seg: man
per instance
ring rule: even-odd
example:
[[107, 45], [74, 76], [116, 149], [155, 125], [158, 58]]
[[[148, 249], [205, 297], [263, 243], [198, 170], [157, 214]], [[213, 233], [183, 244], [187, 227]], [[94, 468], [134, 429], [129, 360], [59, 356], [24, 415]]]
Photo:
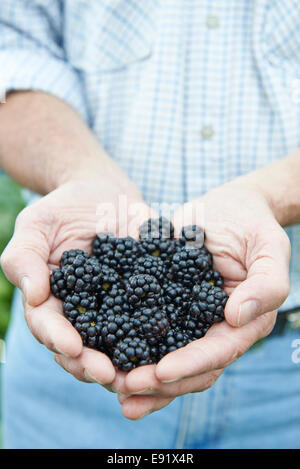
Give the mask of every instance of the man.
[[[31, 335], [23, 319], [20, 293], [16, 294], [13, 318], [9, 333], [3, 392], [5, 446], [14, 448], [165, 447], [203, 448], [298, 447], [300, 412], [297, 403], [300, 389], [299, 366], [291, 358], [300, 330], [289, 328], [287, 311], [300, 307], [299, 275], [300, 163], [299, 103], [295, 91], [300, 73], [299, 39], [300, 5], [294, 0], [284, 2], [267, 0], [246, 1], [146, 0], [50, 0], [2, 0], [0, 15], [0, 63], [3, 85], [9, 93], [0, 110], [0, 165], [25, 187], [46, 196], [25, 209], [17, 219], [15, 233], [0, 261], [7, 276], [22, 292], [26, 320], [33, 336], [50, 350], [44, 349]], [[126, 195], [128, 203], [150, 204], [156, 201], [202, 207], [208, 246], [231, 294], [225, 311], [227, 321], [212, 328], [206, 337], [164, 358], [159, 365], [141, 368], [126, 374], [115, 371], [109, 359], [99, 352], [82, 347], [80, 337], [61, 314], [61, 306], [49, 293], [49, 270], [56, 266], [63, 251], [72, 248], [88, 249], [97, 223], [96, 209], [100, 203], [113, 202], [117, 210], [119, 195]], [[279, 322], [270, 338], [251, 349], [252, 344], [272, 332], [277, 310], [282, 304]], [[179, 230], [183, 206], [174, 215], [174, 225]], [[290, 240], [292, 245], [289, 295]], [[281, 227], [290, 225], [288, 236]], [[59, 370], [49, 351], [64, 370]], [[122, 406], [123, 418], [114, 392]]]

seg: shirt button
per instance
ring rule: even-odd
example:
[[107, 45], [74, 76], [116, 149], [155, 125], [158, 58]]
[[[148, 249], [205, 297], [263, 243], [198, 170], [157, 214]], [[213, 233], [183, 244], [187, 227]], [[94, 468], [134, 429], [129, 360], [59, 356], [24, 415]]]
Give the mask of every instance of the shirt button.
[[212, 126], [210, 125], [206, 125], [202, 127], [201, 131], [201, 135], [203, 139], [210, 139], [212, 138], [214, 134], [214, 130]]
[[208, 15], [206, 19], [206, 26], [210, 29], [215, 29], [219, 27], [219, 20], [218, 16], [212, 15]]

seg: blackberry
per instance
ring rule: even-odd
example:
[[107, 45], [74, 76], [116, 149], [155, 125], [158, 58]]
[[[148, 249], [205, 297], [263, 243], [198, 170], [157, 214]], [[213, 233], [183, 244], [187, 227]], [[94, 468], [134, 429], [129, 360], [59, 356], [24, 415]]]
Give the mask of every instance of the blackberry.
[[191, 248], [195, 248], [199, 249], [203, 247], [205, 238], [204, 231], [199, 226], [195, 225], [190, 225], [182, 228], [181, 233], [179, 239], [179, 241], [181, 245], [191, 249]]
[[185, 317], [185, 313], [181, 307], [176, 305], [172, 303], [168, 304], [166, 304], [162, 306], [162, 311], [166, 316], [168, 319], [168, 323], [169, 321], [170, 328], [174, 329], [181, 328]]
[[75, 322], [78, 315], [84, 313], [89, 310], [97, 309], [98, 305], [97, 299], [95, 295], [91, 295], [86, 292], [82, 292], [80, 293], [66, 296], [63, 305], [63, 311], [65, 315], [70, 321], [72, 324]]
[[139, 254], [138, 245], [137, 241], [130, 237], [122, 238], [113, 237], [113, 236], [100, 233], [94, 241], [93, 246], [93, 253], [99, 260], [102, 263], [113, 269], [123, 276], [128, 276], [132, 271]]
[[141, 239], [150, 238], [155, 239], [159, 239], [163, 238], [168, 240], [174, 238], [174, 228], [171, 222], [166, 218], [161, 216], [156, 219], [149, 219], [140, 226], [139, 233], [139, 238]]
[[137, 337], [131, 338], [128, 337], [118, 343], [115, 348], [113, 353], [112, 360], [115, 366], [119, 369], [125, 371], [129, 371], [139, 366], [150, 364], [152, 363], [150, 348], [146, 341]]
[[150, 345], [150, 359], [151, 363], [158, 363], [158, 362], [160, 359], [160, 350], [159, 343], [154, 344], [156, 345]]
[[161, 303], [161, 288], [156, 278], [150, 275], [146, 274], [140, 274], [131, 276], [128, 280], [128, 288], [127, 286], [128, 300], [129, 304], [135, 307], [142, 305], [147, 306], [153, 306], [157, 304]]
[[172, 277], [174, 280], [190, 287], [194, 284], [200, 282], [203, 278], [205, 273], [211, 268], [212, 260], [208, 252], [205, 248], [199, 249], [190, 249], [182, 248], [182, 250], [178, 252], [173, 256], [171, 265], [170, 270]]
[[102, 344], [102, 340], [100, 336], [101, 326], [99, 323], [97, 315], [97, 311], [93, 310], [90, 310], [78, 315], [74, 324], [75, 329], [78, 331], [82, 339], [84, 345], [89, 346], [87, 347], [101, 349]]
[[177, 329], [170, 329], [167, 333], [160, 345], [159, 349], [160, 353], [160, 358], [161, 358], [166, 355], [166, 354], [176, 350], [179, 348], [183, 347], [188, 344], [190, 340], [186, 333], [179, 328], [175, 328]]
[[132, 321], [130, 317], [127, 313], [120, 315], [115, 315], [111, 313], [104, 316], [105, 318], [102, 323], [101, 335], [103, 342], [111, 356], [113, 352], [113, 347], [122, 339], [129, 338], [133, 338], [137, 335]]
[[[52, 275], [53, 278], [52, 291], [55, 295], [57, 286], [58, 288], [59, 281], [56, 281], [56, 278], [61, 277], [60, 282], [63, 283], [62, 289], [64, 297], [66, 296], [64, 291], [78, 293], [85, 292], [90, 293], [95, 291], [100, 281], [101, 267], [99, 263], [95, 257], [91, 257], [86, 253], [77, 249], [78, 250], [65, 251], [62, 256], [60, 263], [60, 271], [55, 270]], [[59, 295], [62, 295], [61, 290]], [[64, 282], [61, 282], [63, 278]]]
[[79, 249], [73, 249], [69, 251], [64, 251], [60, 260], [60, 268], [61, 268], [67, 265], [73, 265], [76, 257], [78, 256], [82, 256], [83, 258], [88, 259], [90, 258], [89, 254]]
[[187, 310], [190, 303], [191, 295], [191, 290], [189, 287], [173, 281], [166, 281], [162, 287], [163, 295], [165, 303], [169, 305], [172, 304], [179, 307], [183, 310]]
[[114, 249], [114, 242], [116, 238], [115, 238], [113, 234], [109, 233], [98, 233], [92, 244], [92, 251], [93, 255], [97, 257], [100, 261], [102, 261], [109, 251]]
[[204, 280], [212, 285], [222, 288], [223, 288], [224, 282], [223, 278], [219, 272], [215, 270], [211, 270], [207, 272], [204, 277]]
[[195, 340], [199, 339], [205, 335], [208, 330], [210, 326], [211, 325], [202, 320], [202, 317], [195, 317], [191, 314], [187, 314], [184, 320], [183, 325], [183, 330], [184, 328], [186, 334], [191, 340]]
[[52, 273], [50, 277], [50, 288], [52, 293], [55, 297], [59, 299], [64, 300], [68, 293], [64, 276], [63, 272], [59, 269], [57, 267]]
[[194, 319], [199, 320], [204, 323], [211, 325], [224, 319], [224, 310], [228, 297], [226, 293], [222, 288], [212, 285], [205, 281], [200, 284], [193, 287], [192, 295], [193, 299], [190, 306], [189, 311], [190, 317]]
[[164, 239], [159, 239], [145, 238], [140, 241], [139, 247], [141, 256], [147, 254], [151, 256], [158, 257], [164, 262], [167, 268], [169, 267], [171, 259], [178, 249], [179, 246], [177, 241], [173, 240], [168, 241]]
[[134, 274], [148, 274], [154, 277], [161, 283], [166, 275], [166, 270], [163, 262], [160, 258], [151, 256], [150, 255], [146, 255], [138, 259], [134, 268]]
[[155, 306], [151, 308], [143, 308], [139, 310], [134, 312], [132, 316], [132, 320], [133, 326], [136, 328], [138, 336], [146, 338], [149, 344], [153, 345], [161, 338], [165, 336], [169, 328], [169, 322], [166, 315], [163, 311]]
[[101, 307], [103, 311], [107, 313], [118, 314], [122, 314], [130, 311], [130, 307], [128, 301], [128, 295], [124, 288], [123, 288], [121, 284], [114, 284], [111, 289], [103, 298], [102, 305]]
[[119, 278], [118, 274], [115, 270], [111, 268], [106, 265], [102, 265], [101, 270], [99, 276], [95, 279], [95, 283], [94, 287], [98, 294], [103, 297], [106, 293], [110, 291], [114, 285], [118, 282]]
[[203, 260], [204, 263], [205, 261], [208, 266], [208, 270], [211, 270], [213, 265], [213, 260], [212, 255], [203, 245], [203, 247], [199, 249], [200, 255], [200, 256]]

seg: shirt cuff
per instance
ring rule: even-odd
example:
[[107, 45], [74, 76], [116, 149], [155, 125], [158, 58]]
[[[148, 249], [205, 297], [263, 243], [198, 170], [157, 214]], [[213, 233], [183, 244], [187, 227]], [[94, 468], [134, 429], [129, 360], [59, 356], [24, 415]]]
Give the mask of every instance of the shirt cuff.
[[87, 121], [88, 115], [84, 95], [83, 85], [79, 73], [69, 64], [63, 60], [50, 55], [43, 49], [9, 49], [0, 51], [0, 93], [5, 96], [6, 92], [18, 90], [33, 90], [46, 92], [54, 95], [66, 102], [79, 112], [82, 117]]

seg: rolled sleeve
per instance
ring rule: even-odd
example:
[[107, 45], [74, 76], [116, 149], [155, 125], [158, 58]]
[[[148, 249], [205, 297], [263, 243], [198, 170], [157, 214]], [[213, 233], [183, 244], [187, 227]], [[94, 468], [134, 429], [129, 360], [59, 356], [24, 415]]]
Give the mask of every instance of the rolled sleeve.
[[16, 90], [32, 90], [43, 91], [55, 95], [74, 107], [86, 120], [87, 116], [83, 85], [80, 74], [66, 61], [63, 46], [63, 10], [60, 0], [38, 0], [34, 1], [20, 0], [2, 0], [0, 11], [0, 87], [2, 95], [9, 91]]

